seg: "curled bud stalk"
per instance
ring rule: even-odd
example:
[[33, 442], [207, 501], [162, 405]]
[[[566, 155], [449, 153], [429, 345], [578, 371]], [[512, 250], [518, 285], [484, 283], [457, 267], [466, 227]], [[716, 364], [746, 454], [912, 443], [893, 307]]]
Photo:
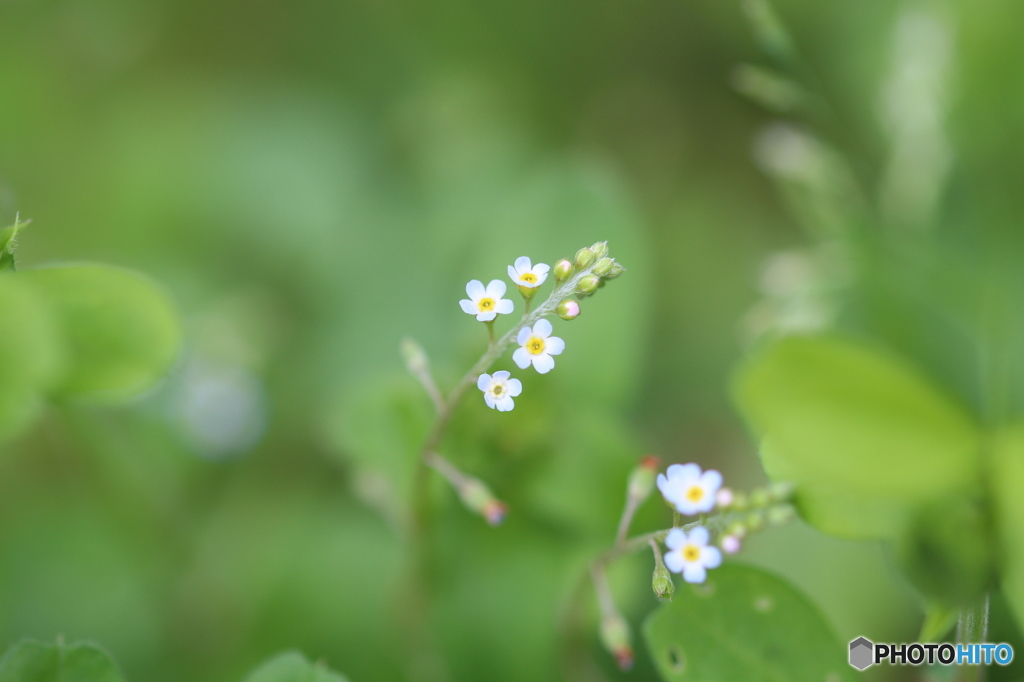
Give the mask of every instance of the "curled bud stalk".
[[600, 283], [600, 279], [593, 275], [588, 275], [583, 277], [577, 282], [576, 293], [585, 295], [593, 293], [598, 287]]
[[584, 247], [578, 251], [575, 257], [575, 266], [580, 269], [585, 269], [591, 266], [595, 260], [594, 252], [589, 248]]
[[573, 265], [568, 259], [560, 259], [555, 265], [553, 269], [554, 277], [557, 282], [565, 282], [573, 273]]
[[598, 242], [592, 245], [590, 248], [596, 259], [601, 259], [608, 255], [609, 250], [608, 246], [607, 241], [601, 241], [603, 242]]
[[602, 644], [615, 658], [621, 670], [631, 670], [634, 660], [634, 653], [631, 644], [629, 625], [619, 613], [606, 614], [602, 619], [600, 633]]
[[575, 301], [567, 299], [559, 304], [555, 311], [562, 319], [567, 321], [572, 320], [579, 316], [581, 309], [579, 303]]
[[613, 259], [607, 258], [602, 258], [597, 260], [592, 269], [593, 274], [599, 277], [607, 277], [610, 273], [615, 263]]

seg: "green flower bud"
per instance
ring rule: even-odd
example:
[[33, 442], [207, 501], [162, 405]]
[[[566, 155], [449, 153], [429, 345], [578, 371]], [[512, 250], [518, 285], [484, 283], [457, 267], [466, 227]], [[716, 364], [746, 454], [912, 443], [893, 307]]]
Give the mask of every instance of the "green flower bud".
[[640, 462], [631, 472], [628, 481], [627, 494], [630, 498], [641, 502], [647, 499], [653, 490], [658, 469], [661, 461], [656, 457], [648, 455], [642, 458]]
[[580, 269], [584, 269], [590, 266], [595, 260], [594, 252], [588, 248], [582, 248], [577, 253], [575, 257], [575, 266]]
[[618, 277], [627, 270], [622, 266], [616, 262], [614, 262], [608, 274], [604, 276], [604, 278], [610, 280]]
[[747, 516], [746, 523], [751, 532], [755, 532], [761, 530], [765, 524], [764, 516], [758, 512], [753, 512]]
[[731, 509], [738, 511], [742, 511], [748, 508], [749, 502], [746, 494], [741, 491], [734, 491], [731, 504]]
[[600, 283], [600, 279], [593, 275], [588, 275], [581, 278], [577, 283], [576, 292], [580, 294], [591, 294], [597, 289]]
[[505, 518], [507, 511], [507, 506], [496, 498], [487, 486], [477, 479], [470, 479], [458, 488], [458, 493], [465, 506], [470, 510], [484, 517], [491, 526], [499, 525]]
[[426, 371], [428, 367], [428, 358], [426, 353], [422, 346], [412, 338], [407, 337], [402, 339], [400, 346], [401, 355], [410, 373], [414, 375], [419, 375]]
[[608, 248], [607, 241], [601, 241], [603, 242], [598, 242], [592, 245], [590, 248], [594, 255], [598, 260], [607, 256], [609, 250]]
[[792, 497], [795, 491], [795, 485], [790, 482], [772, 483], [768, 488], [768, 492], [769, 496], [773, 502], [782, 502], [789, 501]]
[[568, 299], [566, 299], [559, 304], [556, 309], [556, 313], [564, 320], [568, 321], [574, 319], [579, 316], [581, 310], [578, 302]]
[[738, 538], [742, 538], [746, 536], [748, 532], [747, 525], [739, 521], [735, 521], [730, 523], [726, 530], [727, 534]]
[[675, 589], [674, 582], [669, 572], [663, 562], [658, 562], [655, 567], [652, 579], [652, 590], [659, 601], [666, 602], [671, 602]]
[[606, 277], [611, 271], [615, 263], [613, 259], [607, 258], [600, 258], [593, 267], [592, 273], [600, 277]]
[[793, 520], [796, 515], [795, 510], [792, 505], [786, 504], [780, 504], [770, 507], [767, 511], [767, 519], [769, 524], [777, 526], [786, 524]]
[[604, 617], [601, 622], [600, 635], [602, 643], [606, 649], [615, 657], [620, 669], [627, 670], [632, 667], [634, 659], [629, 626], [623, 617], [616, 613]]
[[557, 282], [563, 282], [569, 278], [573, 271], [573, 265], [568, 259], [560, 259], [555, 265], [553, 269], [554, 277]]

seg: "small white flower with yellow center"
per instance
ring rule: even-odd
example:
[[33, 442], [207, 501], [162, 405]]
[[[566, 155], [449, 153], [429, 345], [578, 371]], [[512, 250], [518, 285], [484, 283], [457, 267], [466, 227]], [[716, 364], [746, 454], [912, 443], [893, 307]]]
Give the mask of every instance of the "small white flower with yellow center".
[[510, 378], [510, 373], [506, 371], [498, 371], [491, 375], [484, 373], [479, 376], [477, 386], [484, 394], [484, 400], [488, 407], [502, 411], [511, 411], [514, 407], [513, 398], [520, 395], [522, 388], [521, 382], [517, 379]]
[[515, 264], [508, 266], [508, 273], [510, 278], [516, 285], [531, 288], [540, 286], [546, 279], [550, 268], [547, 264], [539, 263], [535, 266], [532, 266], [531, 259], [525, 256], [516, 259]]
[[666, 567], [673, 572], [682, 574], [685, 581], [691, 583], [703, 583], [706, 578], [706, 570], [718, 567], [722, 560], [721, 552], [717, 548], [708, 545], [709, 533], [705, 527], [697, 526], [688, 533], [680, 528], [673, 528], [666, 537], [665, 544], [670, 551], [665, 553], [664, 560]]
[[700, 467], [696, 464], [691, 463], [686, 465], [675, 464], [668, 467], [667, 474], [659, 474], [657, 478], [657, 486], [666, 500], [681, 514], [690, 515], [709, 512], [715, 505], [717, 493], [722, 484], [722, 475], [713, 469], [702, 473]]
[[552, 355], [557, 355], [563, 352], [565, 344], [561, 338], [550, 336], [552, 329], [551, 323], [545, 319], [539, 319], [532, 328], [526, 327], [520, 330], [516, 341], [522, 346], [513, 353], [513, 361], [521, 368], [525, 369], [532, 363], [535, 369], [542, 374], [549, 372], [555, 365]]
[[500, 280], [492, 280], [485, 289], [481, 281], [473, 280], [467, 284], [466, 290], [469, 298], [460, 301], [461, 308], [466, 313], [475, 315], [478, 321], [486, 322], [493, 321], [497, 314], [510, 314], [514, 308], [512, 300], [500, 298], [506, 293], [506, 284]]

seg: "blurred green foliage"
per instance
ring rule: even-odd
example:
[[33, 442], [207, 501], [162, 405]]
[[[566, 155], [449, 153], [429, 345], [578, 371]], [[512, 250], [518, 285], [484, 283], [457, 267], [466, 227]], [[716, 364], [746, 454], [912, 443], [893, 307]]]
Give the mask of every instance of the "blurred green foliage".
[[[756, 4], [754, 33], [740, 3], [415, 3], [297, 2], [9, 0], [0, 9], [0, 223], [31, 215], [32, 231], [20, 236], [18, 273], [0, 278], [0, 430], [11, 436], [0, 458], [0, 637], [102, 641], [132, 681], [236, 680], [276, 651], [294, 648], [359, 680], [405, 680], [412, 674], [401, 635], [408, 556], [397, 527], [405, 480], [428, 402], [400, 366], [398, 340], [410, 333], [425, 345], [445, 389], [483, 349], [484, 331], [456, 308], [466, 280], [499, 277], [520, 254], [548, 263], [604, 238], [630, 271], [558, 330], [568, 347], [551, 376], [524, 375], [524, 399], [506, 416], [470, 399], [460, 408], [442, 451], [510, 503], [510, 519], [497, 531], [468, 515], [439, 482], [431, 565], [437, 594], [431, 623], [445, 666], [421, 675], [471, 680], [618, 679], [589, 621], [566, 631], [563, 618], [587, 560], [612, 539], [628, 472], [643, 452], [719, 468], [737, 489], [763, 482], [757, 450], [730, 405], [729, 372], [747, 349], [799, 330], [828, 328], [847, 340], [822, 342], [847, 365], [838, 409], [793, 399], [790, 410], [823, 412], [834, 430], [824, 462], [866, 440], [871, 462], [886, 456], [890, 430], [907, 446], [885, 462], [908, 471], [923, 457], [944, 460], [913, 494], [977, 485], [1003, 586], [993, 601], [993, 638], [1021, 642], [1008, 611], [1022, 614], [1019, 416], [1024, 406], [1024, 279], [1020, 271], [1021, 48], [1017, 34], [1024, 9], [1010, 2], [777, 3], [777, 25]], [[921, 626], [922, 598], [896, 566], [903, 558], [872, 542], [841, 542], [800, 525], [750, 539], [744, 560], [773, 569], [808, 593], [844, 639], [911, 640]], [[876, 538], [901, 491], [836, 490], [831, 476], [856, 462], [818, 469], [802, 500], [812, 523]], [[162, 382], [126, 406], [84, 401], [155, 379], [146, 363], [167, 362], [174, 339], [160, 288], [115, 268], [73, 283], [37, 265], [80, 258], [134, 269], [157, 280], [185, 321], [185, 353]], [[619, 601], [635, 625], [653, 608], [647, 556], [618, 565], [611, 577]], [[88, 288], [132, 308], [122, 317], [97, 316]], [[125, 329], [133, 347], [96, 359], [112, 328]], [[801, 433], [799, 452], [779, 451], [779, 464], [819, 464]], [[649, 503], [638, 516], [639, 531], [664, 526], [664, 509]], [[811, 358], [785, 364], [812, 388]], [[630, 679], [657, 679], [653, 663], [642, 656]], [[957, 445], [978, 439], [984, 448], [968, 453]], [[873, 389], [884, 411], [864, 406]], [[865, 413], [878, 432], [859, 431]], [[772, 111], [738, 97], [731, 84]]]

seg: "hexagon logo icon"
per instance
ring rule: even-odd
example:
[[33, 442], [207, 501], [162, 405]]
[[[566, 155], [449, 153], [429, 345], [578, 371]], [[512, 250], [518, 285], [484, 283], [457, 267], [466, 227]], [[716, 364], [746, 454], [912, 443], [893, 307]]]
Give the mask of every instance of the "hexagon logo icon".
[[873, 643], [862, 636], [850, 642], [849, 649], [849, 662], [851, 666], [862, 671], [873, 664]]

